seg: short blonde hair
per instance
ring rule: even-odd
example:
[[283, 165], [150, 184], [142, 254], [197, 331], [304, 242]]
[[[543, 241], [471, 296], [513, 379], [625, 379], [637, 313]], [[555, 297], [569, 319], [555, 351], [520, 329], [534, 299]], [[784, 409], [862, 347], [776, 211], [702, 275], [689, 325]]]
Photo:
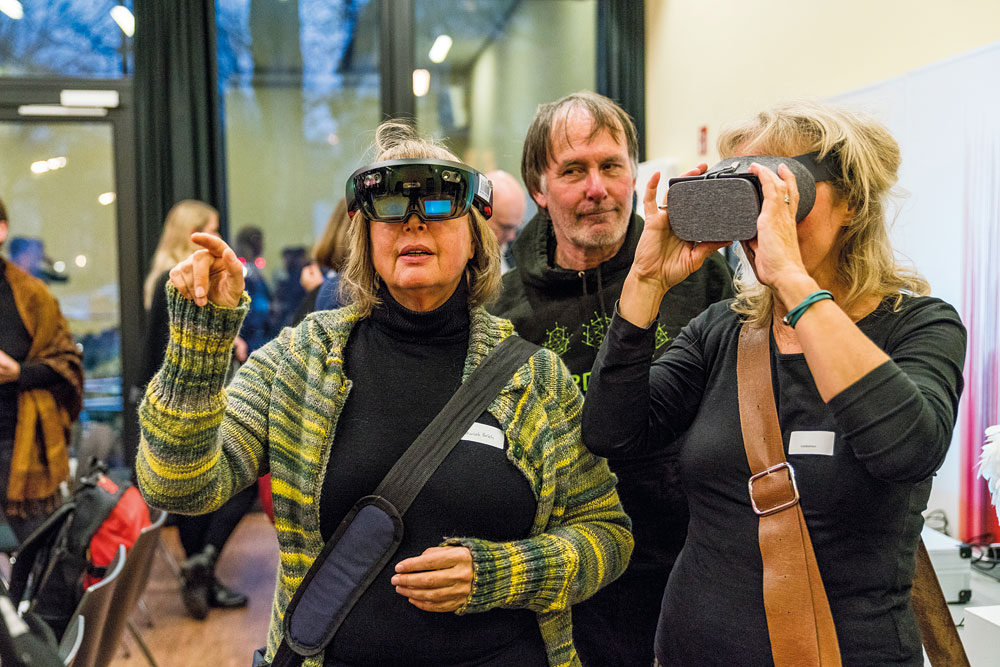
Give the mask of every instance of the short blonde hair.
[[[373, 263], [369, 221], [360, 210], [353, 215], [348, 232], [348, 255], [341, 277], [341, 293], [349, 301], [356, 305], [361, 316], [368, 316], [379, 301], [377, 294], [380, 280]], [[467, 264], [465, 276], [468, 283], [470, 307], [482, 305], [496, 298], [499, 293], [501, 282], [500, 253], [497, 240], [484, 218], [476, 208], [469, 210], [470, 232], [474, 254]], [[374, 150], [376, 162], [396, 159], [421, 158], [460, 161], [455, 155], [434, 141], [420, 137], [411, 124], [391, 120], [382, 123], [376, 130]]]
[[170, 269], [199, 248], [190, 241], [190, 235], [194, 232], [204, 230], [213, 216], [218, 217], [218, 211], [208, 204], [197, 200], [183, 200], [176, 203], [167, 213], [160, 239], [152, 260], [151, 267], [144, 284], [144, 303], [147, 310], [151, 307], [157, 279], [161, 274]]
[[[837, 238], [838, 280], [846, 290], [845, 309], [865, 298], [898, 295], [897, 304], [904, 293], [927, 294], [930, 286], [918, 273], [898, 263], [890, 242], [886, 208], [896, 181], [901, 158], [898, 144], [886, 128], [872, 117], [848, 109], [811, 101], [795, 101], [776, 106], [724, 129], [718, 140], [720, 157], [727, 158], [738, 152], [789, 157], [814, 152], [834, 164], [835, 177], [829, 183], [839, 201], [846, 201], [852, 216]], [[758, 326], [768, 323], [772, 315], [774, 297], [770, 289], [755, 281], [752, 268], [744, 253], [740, 252], [741, 265], [736, 278], [737, 296], [732, 308]]]

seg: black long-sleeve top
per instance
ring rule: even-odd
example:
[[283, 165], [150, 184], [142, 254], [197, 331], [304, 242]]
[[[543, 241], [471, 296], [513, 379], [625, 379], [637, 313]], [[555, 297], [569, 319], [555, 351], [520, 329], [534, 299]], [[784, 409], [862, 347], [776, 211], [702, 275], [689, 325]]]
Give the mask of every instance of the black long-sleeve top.
[[[892, 358], [825, 403], [820, 397], [803, 354], [781, 354], [770, 340], [772, 381], [787, 459], [795, 468], [802, 505], [837, 630], [844, 665], [922, 665], [920, 638], [909, 602], [915, 551], [933, 475], [943, 461], [950, 442], [963, 382], [965, 330], [954, 308], [936, 298], [906, 297], [896, 313], [889, 298], [857, 326]], [[762, 570], [756, 520], [746, 487], [750, 473], [742, 441], [737, 394], [736, 363], [740, 319], [724, 302], [713, 306], [689, 324], [668, 351], [650, 367], [655, 328], [639, 329], [616, 315], [596, 361], [583, 416], [583, 442], [594, 453], [607, 455], [663, 449], [677, 450], [690, 510], [689, 535], [666, 588], [657, 635], [656, 655], [664, 665], [772, 665], [762, 594]], [[795, 431], [827, 431], [835, 434], [832, 455], [789, 452], [789, 440]]]

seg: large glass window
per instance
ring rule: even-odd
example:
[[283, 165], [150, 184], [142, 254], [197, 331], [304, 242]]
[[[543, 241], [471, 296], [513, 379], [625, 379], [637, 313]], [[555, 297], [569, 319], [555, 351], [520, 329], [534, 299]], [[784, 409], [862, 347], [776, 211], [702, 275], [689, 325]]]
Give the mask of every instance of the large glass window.
[[0, 77], [49, 76], [92, 78], [120, 78], [132, 71], [131, 40], [134, 29], [131, 0], [56, 0], [45, 2], [25, 0], [3, 0], [0, 4]]
[[415, 76], [417, 98], [417, 117], [420, 128], [442, 138], [464, 159], [481, 170], [500, 168], [519, 176], [521, 149], [526, 131], [538, 105], [579, 90], [594, 90], [596, 85], [596, 0], [419, 0], [416, 4], [416, 68], [428, 72], [426, 88], [417, 88], [423, 73]]
[[258, 269], [267, 283], [272, 330], [283, 322], [304, 294], [298, 286], [299, 267], [313, 242], [321, 234], [343, 192], [348, 175], [360, 164], [381, 114], [375, 0], [300, 0], [296, 2], [252, 2], [248, 0], [217, 0], [220, 86], [223, 92], [228, 188], [230, 241], [239, 244], [251, 270]]
[[82, 349], [84, 369], [84, 409], [80, 422], [84, 450], [107, 460], [117, 457], [122, 435], [122, 376], [116, 202], [112, 127], [110, 123], [0, 121], [0, 182], [9, 219], [9, 233], [4, 249], [8, 259], [47, 283], [50, 291], [57, 298], [75, 340]]

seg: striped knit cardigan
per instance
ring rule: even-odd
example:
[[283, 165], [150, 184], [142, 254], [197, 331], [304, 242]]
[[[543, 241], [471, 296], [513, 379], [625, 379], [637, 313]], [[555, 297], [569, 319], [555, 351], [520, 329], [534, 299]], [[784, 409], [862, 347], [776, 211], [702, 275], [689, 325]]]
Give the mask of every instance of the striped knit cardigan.
[[[358, 316], [353, 307], [315, 313], [253, 354], [228, 387], [223, 387], [232, 343], [248, 307], [246, 294], [239, 308], [198, 307], [168, 284], [171, 331], [163, 367], [149, 385], [139, 413], [143, 436], [137, 461], [138, 484], [150, 504], [175, 513], [202, 513], [212, 511], [270, 470], [280, 559], [268, 639], [268, 660], [281, 640], [281, 622], [286, 606], [324, 544], [320, 531], [319, 497], [339, 416], [352, 386], [343, 373], [344, 348]], [[529, 538], [500, 544], [464, 536], [443, 536], [442, 544], [464, 545], [472, 553], [474, 576], [470, 598], [456, 613], [475, 613], [497, 608], [527, 608], [536, 612], [551, 666], [580, 665], [573, 644], [569, 606], [586, 598], [624, 572], [633, 547], [629, 521], [618, 501], [614, 478], [603, 459], [592, 456], [582, 447], [579, 422], [583, 399], [566, 367], [555, 354], [542, 348], [516, 373], [489, 407], [509, 439], [508, 458], [527, 478], [537, 499], [537, 511]], [[470, 341], [462, 378], [466, 378], [497, 343], [514, 332], [511, 323], [476, 308], [471, 311]], [[305, 662], [306, 667], [320, 667], [322, 655]]]

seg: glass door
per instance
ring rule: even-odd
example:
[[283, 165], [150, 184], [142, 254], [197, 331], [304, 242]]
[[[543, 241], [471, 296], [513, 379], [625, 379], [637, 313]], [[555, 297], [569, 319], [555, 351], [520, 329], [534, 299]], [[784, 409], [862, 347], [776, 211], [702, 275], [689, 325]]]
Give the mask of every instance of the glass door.
[[9, 228], [3, 256], [43, 281], [57, 300], [82, 353], [84, 369], [84, 408], [74, 432], [72, 453], [80, 459], [96, 455], [114, 465], [128, 463], [137, 443], [133, 381], [142, 343], [142, 319], [135, 211], [131, 115], [121, 109], [127, 88], [117, 87], [119, 105], [76, 116], [79, 111], [51, 104], [61, 91], [46, 82], [33, 86], [22, 84], [6, 87], [0, 102], [0, 197], [6, 206]]
[[80, 443], [86, 450], [108, 458], [120, 448], [122, 419], [121, 321], [117, 245], [116, 189], [114, 176], [112, 127], [110, 123], [36, 122], [0, 121], [0, 195], [8, 211], [9, 229], [5, 258], [46, 283], [58, 301], [76, 342], [82, 350], [85, 378]]

